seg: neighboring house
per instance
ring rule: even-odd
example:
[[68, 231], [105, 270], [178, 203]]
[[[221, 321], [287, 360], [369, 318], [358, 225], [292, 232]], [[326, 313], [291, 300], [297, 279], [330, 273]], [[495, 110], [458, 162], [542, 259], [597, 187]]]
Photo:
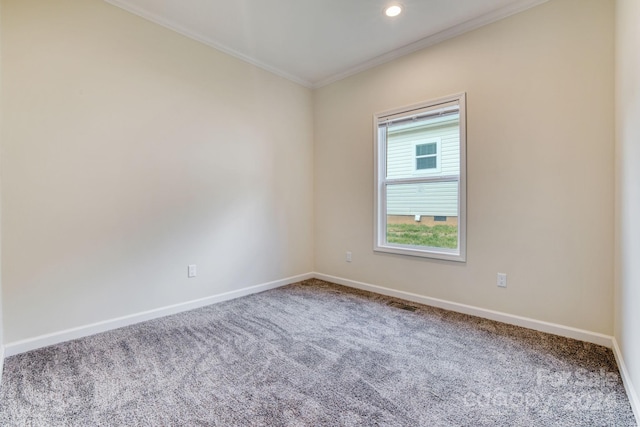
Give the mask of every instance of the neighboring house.
[[[387, 173], [389, 178], [428, 176], [433, 177], [459, 177], [459, 114], [454, 114], [419, 123], [392, 127], [387, 134], [387, 145], [388, 155]], [[398, 216], [410, 216], [412, 220], [422, 220], [415, 215], [433, 217], [437, 220], [451, 222], [458, 214], [458, 179], [448, 181], [414, 184], [393, 185], [387, 188], [387, 213], [390, 222], [403, 221]]]

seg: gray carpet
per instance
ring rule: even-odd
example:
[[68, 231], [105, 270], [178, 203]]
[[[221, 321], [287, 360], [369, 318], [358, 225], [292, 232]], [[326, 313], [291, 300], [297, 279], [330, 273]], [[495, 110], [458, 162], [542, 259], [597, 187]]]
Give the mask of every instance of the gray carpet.
[[395, 426], [633, 426], [635, 422], [611, 350], [599, 346], [411, 303], [415, 310], [394, 299], [353, 290], [317, 280], [309, 281], [7, 358], [0, 396], [0, 426], [308, 426], [364, 425]]

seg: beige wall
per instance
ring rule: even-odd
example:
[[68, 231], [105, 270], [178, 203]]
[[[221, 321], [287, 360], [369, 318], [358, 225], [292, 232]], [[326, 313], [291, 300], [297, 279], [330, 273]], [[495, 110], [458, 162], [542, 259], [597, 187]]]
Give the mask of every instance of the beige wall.
[[[363, 282], [607, 334], [613, 333], [613, 223], [614, 219], [613, 80], [613, 2], [598, 0], [557, 0], [317, 90], [315, 94], [315, 185], [316, 271]], [[463, 91], [467, 92], [468, 208], [467, 263], [456, 263], [373, 253], [373, 157], [372, 117], [374, 113]], [[496, 272], [508, 273], [508, 289], [496, 287]], [[344, 256], [346, 250], [353, 252], [353, 262], [346, 264]]]
[[[313, 165], [312, 92], [98, 0], [4, 0], [2, 17], [3, 155], [3, 241], [2, 272], [6, 326], [5, 343], [313, 271]], [[198, 264], [198, 278], [187, 279], [187, 264]]]
[[617, 0], [616, 22], [616, 144], [616, 218], [618, 226], [616, 230], [616, 294], [615, 301], [616, 313], [615, 336], [623, 355], [632, 385], [635, 389], [635, 410], [640, 419], [640, 357], [640, 119], [640, 3], [636, 0]]

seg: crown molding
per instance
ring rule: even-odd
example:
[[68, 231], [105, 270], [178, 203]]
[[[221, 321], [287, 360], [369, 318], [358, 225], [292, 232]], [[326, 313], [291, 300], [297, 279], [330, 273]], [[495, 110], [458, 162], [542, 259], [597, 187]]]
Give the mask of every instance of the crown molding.
[[217, 42], [212, 39], [192, 31], [176, 23], [132, 5], [127, 0], [104, 0], [105, 2], [159, 25], [169, 29], [250, 64], [310, 89], [317, 89], [359, 73], [447, 40], [537, 6], [550, 0], [522, 0], [439, 32], [374, 58], [315, 82], [292, 74]]
[[450, 39], [492, 23], [506, 18], [549, 1], [550, 0], [522, 0], [517, 2], [449, 28], [402, 47], [376, 57], [344, 71], [333, 75], [312, 84], [312, 88], [317, 89], [359, 73], [391, 61]]
[[176, 23], [132, 5], [125, 0], [103, 0], [110, 4], [151, 22], [176, 32], [188, 38], [192, 39], [264, 70], [281, 77], [308, 88], [312, 88], [313, 83], [300, 77], [294, 75], [228, 47], [212, 39], [192, 31]]

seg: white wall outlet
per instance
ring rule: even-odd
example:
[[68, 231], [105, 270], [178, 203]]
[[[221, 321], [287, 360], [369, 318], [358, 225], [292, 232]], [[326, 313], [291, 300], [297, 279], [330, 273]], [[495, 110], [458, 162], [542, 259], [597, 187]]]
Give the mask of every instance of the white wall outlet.
[[188, 278], [192, 278], [197, 276], [197, 270], [196, 265], [188, 265]]
[[348, 251], [346, 253], [346, 262], [352, 262], [352, 252]]
[[498, 273], [497, 276], [497, 286], [499, 287], [506, 288], [507, 286], [507, 274], [505, 273]]

